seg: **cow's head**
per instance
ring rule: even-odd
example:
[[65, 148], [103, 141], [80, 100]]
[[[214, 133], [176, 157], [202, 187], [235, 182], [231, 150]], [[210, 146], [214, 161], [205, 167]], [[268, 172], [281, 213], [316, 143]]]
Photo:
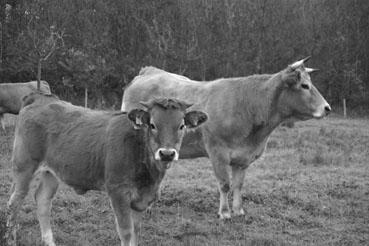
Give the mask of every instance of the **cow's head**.
[[300, 120], [305, 120], [313, 118], [321, 118], [327, 115], [331, 110], [330, 106], [312, 83], [310, 77], [309, 73], [316, 71], [315, 69], [305, 67], [304, 64], [309, 58], [309, 57], [289, 65], [285, 70], [281, 71], [282, 91], [280, 95], [280, 105], [285, 114], [292, 118], [296, 118]]
[[178, 160], [179, 155], [179, 151], [186, 128], [193, 128], [197, 127], [206, 121], [208, 117], [205, 113], [198, 111], [193, 111], [187, 112], [187, 108], [191, 106], [190, 104], [174, 99], [156, 99], [146, 102], [140, 102], [144, 107], [146, 109], [134, 109], [127, 114], [136, 129], [144, 128], [147, 132], [149, 139], [151, 149], [154, 156], [154, 159], [165, 163], [169, 167], [168, 163], [174, 160]]

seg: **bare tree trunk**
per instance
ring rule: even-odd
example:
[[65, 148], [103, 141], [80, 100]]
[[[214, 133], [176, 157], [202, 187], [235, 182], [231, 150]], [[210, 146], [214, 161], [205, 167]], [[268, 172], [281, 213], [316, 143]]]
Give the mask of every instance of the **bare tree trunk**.
[[88, 104], [88, 89], [86, 85], [85, 90], [85, 108], [87, 108]]
[[[2, 65], [3, 57], [3, 45], [4, 47], [3, 43], [4, 44], [3, 38], [4, 28], [5, 25], [4, 25], [2, 20], [0, 20], [1, 21], [0, 24], [0, 29], [1, 27], [0, 34], [0, 47], [1, 45], [0, 50], [0, 65]], [[2, 6], [1, 4], [0, 7]]]
[[42, 62], [42, 58], [39, 58], [38, 62], [37, 73], [37, 90], [40, 91], [41, 91], [40, 89], [41, 73]]
[[6, 43], [5, 42], [5, 37], [6, 29], [5, 31], [6, 25], [5, 20], [6, 12], [5, 12], [6, 10], [5, 5], [6, 7], [6, 3], [5, 1], [1, 1], [0, 6], [0, 26], [1, 30], [0, 35], [0, 65], [2, 65], [4, 53]]
[[201, 56], [202, 73], [202, 80], [205, 81], [206, 81], [206, 65], [204, 60], [205, 60], [203, 53]]
[[261, 74], [263, 72], [264, 68], [263, 61], [263, 56], [264, 50], [263, 44], [265, 37], [266, 27], [265, 20], [266, 10], [267, 0], [262, 0], [259, 2], [259, 6], [261, 10], [260, 18], [259, 31], [259, 39], [257, 55], [256, 62], [256, 67], [257, 73]]

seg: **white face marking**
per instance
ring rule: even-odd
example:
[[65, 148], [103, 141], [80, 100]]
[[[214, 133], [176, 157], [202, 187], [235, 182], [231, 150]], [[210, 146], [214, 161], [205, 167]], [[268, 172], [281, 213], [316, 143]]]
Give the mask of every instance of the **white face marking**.
[[179, 155], [177, 151], [175, 149], [175, 155], [173, 161], [177, 161], [179, 159]]
[[313, 117], [316, 118], [320, 118], [324, 115], [323, 114], [321, 110], [317, 110], [317, 111], [313, 113]]
[[321, 118], [325, 116], [326, 114], [326, 107], [330, 109], [332, 108], [330, 106], [326, 101], [324, 105], [323, 103], [320, 107], [319, 105], [318, 109], [313, 113], [313, 117], [316, 118]]
[[158, 149], [155, 153], [154, 157], [156, 161], [157, 160], [160, 161], [160, 157], [159, 152], [160, 149]]

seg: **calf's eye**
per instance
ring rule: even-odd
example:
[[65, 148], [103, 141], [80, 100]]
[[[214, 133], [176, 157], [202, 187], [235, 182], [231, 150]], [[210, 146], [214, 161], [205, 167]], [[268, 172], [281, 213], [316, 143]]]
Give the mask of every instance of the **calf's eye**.
[[156, 128], [154, 124], [152, 123], [150, 123], [150, 128], [153, 130], [157, 129]]
[[185, 126], [183, 123], [182, 125], [180, 125], [179, 129], [182, 130], [186, 127]]

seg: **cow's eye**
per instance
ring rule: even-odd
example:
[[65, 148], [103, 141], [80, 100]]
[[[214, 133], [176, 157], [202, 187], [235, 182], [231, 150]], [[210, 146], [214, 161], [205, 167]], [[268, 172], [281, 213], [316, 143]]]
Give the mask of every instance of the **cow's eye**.
[[306, 84], [301, 84], [301, 87], [304, 89], [309, 90], [310, 89], [308, 85]]
[[156, 126], [152, 123], [150, 123], [150, 129], [155, 130], [156, 128]]
[[180, 125], [179, 129], [182, 130], [185, 128], [185, 124], [181, 124], [183, 125]]

